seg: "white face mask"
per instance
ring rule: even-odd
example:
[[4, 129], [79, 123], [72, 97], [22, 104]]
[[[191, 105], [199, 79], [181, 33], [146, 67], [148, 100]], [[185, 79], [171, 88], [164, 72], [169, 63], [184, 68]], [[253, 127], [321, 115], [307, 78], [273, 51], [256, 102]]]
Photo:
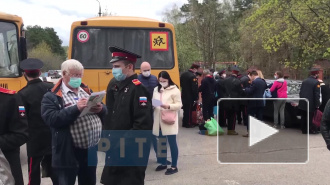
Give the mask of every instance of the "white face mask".
[[222, 77], [225, 78], [226, 78], [226, 74], [222, 74]]
[[144, 71], [146, 72], [142, 72], [142, 75], [145, 77], [149, 77], [151, 73], [150, 71]]
[[164, 88], [168, 86], [168, 82], [159, 82], [162, 87]]
[[277, 77], [278, 76], [274, 75], [274, 78], [277, 79]]

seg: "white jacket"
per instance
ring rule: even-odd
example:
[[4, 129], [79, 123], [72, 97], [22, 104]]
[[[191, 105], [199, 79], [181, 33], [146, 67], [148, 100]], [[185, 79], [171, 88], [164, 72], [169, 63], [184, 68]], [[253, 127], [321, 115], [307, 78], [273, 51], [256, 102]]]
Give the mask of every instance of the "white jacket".
[[[159, 131], [161, 127], [162, 135], [177, 135], [178, 133], [178, 121], [179, 115], [178, 113], [182, 106], [181, 98], [181, 94], [180, 90], [175, 86], [177, 85], [171, 85], [165, 89], [161, 87], [162, 97], [162, 103], [170, 105], [170, 110], [176, 111], [177, 117], [176, 121], [173, 125], [169, 125], [162, 122], [161, 117], [161, 110], [164, 109], [160, 107], [156, 107], [154, 110], [154, 116], [153, 133], [154, 135], [159, 136]], [[160, 94], [158, 91], [158, 87], [155, 87], [154, 90], [153, 95], [153, 99], [161, 100], [160, 99]]]

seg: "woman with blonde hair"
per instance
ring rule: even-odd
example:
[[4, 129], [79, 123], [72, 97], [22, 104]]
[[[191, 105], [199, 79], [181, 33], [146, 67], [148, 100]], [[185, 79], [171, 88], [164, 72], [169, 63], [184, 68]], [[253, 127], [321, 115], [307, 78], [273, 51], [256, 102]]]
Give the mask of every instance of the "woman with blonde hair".
[[261, 79], [265, 79], [264, 78], [263, 74], [261, 70], [256, 70], [258, 74], [258, 75]]
[[[171, 168], [168, 168], [164, 175], [170, 175], [178, 172], [177, 164], [178, 158], [178, 148], [176, 138], [177, 133], [178, 135], [178, 111], [182, 108], [181, 93], [177, 86], [175, 85], [167, 71], [161, 71], [158, 76], [158, 81], [159, 83], [157, 87], [155, 87], [153, 94], [153, 99], [161, 100], [162, 105], [155, 107], [154, 112], [153, 135], [158, 136], [159, 140], [158, 144], [157, 157], [157, 161], [160, 161], [162, 163], [155, 169], [158, 171], [165, 170], [167, 167], [167, 149], [166, 144], [169, 143], [170, 148], [171, 152], [172, 162]], [[162, 150], [159, 146], [163, 146]]]

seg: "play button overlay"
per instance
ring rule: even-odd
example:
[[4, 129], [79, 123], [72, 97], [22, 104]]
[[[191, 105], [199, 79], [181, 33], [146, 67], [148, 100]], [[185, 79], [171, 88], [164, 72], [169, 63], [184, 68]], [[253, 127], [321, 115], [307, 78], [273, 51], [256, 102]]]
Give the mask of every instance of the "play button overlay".
[[256, 144], [273, 135], [279, 132], [278, 130], [271, 127], [255, 118], [251, 116], [249, 116], [249, 121], [251, 125], [251, 127], [249, 133], [249, 145], [250, 147]]
[[[245, 111], [251, 114], [244, 118], [249, 125], [249, 131], [244, 124], [243, 110], [240, 115], [238, 111], [224, 110], [225, 114], [221, 114], [221, 109], [217, 119], [221, 126], [224, 124], [224, 119], [227, 126], [222, 128], [225, 133], [217, 136], [217, 161], [221, 164], [307, 164], [309, 157], [309, 144], [308, 139], [310, 135], [301, 133], [300, 124], [302, 124], [301, 114], [297, 106], [292, 106], [293, 103], [297, 104], [300, 101], [305, 99], [283, 99], [286, 101], [285, 112], [285, 128], [281, 129], [280, 124], [274, 129], [274, 102], [280, 100], [279, 98], [269, 99], [232, 99], [223, 99], [220, 105], [218, 101], [218, 106], [223, 105], [249, 105], [245, 101], [259, 100], [266, 101], [266, 106], [262, 108], [262, 118], [257, 120], [257, 115], [252, 114], [254, 110], [245, 109]], [[241, 137], [246, 134], [249, 133], [249, 137]], [[242, 121], [240, 121], [239, 116], [242, 116]], [[277, 121], [281, 121], [280, 116]], [[222, 106], [226, 108], [230, 106]], [[235, 125], [232, 121], [236, 121]], [[234, 135], [237, 131], [238, 135]], [[310, 123], [304, 123], [308, 125]], [[311, 137], [315, 137], [313, 134]]]

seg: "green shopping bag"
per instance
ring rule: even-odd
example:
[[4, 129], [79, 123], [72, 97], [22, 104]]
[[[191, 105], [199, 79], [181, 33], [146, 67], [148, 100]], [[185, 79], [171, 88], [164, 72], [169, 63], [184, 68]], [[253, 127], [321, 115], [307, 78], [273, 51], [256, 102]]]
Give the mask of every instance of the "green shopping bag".
[[220, 136], [221, 135], [224, 134], [224, 130], [218, 125], [217, 121], [213, 118], [211, 118], [211, 120], [206, 121], [204, 126], [208, 131], [208, 135], [211, 136], [216, 136], [217, 134], [218, 131]]

